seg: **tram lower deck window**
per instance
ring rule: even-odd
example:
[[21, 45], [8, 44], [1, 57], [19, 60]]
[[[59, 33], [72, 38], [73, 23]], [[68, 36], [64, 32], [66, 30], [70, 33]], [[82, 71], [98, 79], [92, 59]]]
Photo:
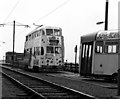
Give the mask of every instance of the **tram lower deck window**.
[[49, 46], [47, 46], [47, 53], [54, 53], [54, 51], [53, 47]]
[[60, 54], [61, 52], [61, 48], [59, 47], [55, 47], [55, 54]]

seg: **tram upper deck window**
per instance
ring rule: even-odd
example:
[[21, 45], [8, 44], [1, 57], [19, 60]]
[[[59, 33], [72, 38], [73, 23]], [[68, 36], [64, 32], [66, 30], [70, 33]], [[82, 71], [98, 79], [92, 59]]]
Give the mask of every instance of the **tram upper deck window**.
[[41, 29], [40, 32], [41, 30], [42, 35], [45, 35], [45, 31]]
[[58, 29], [54, 29], [54, 35], [58, 36], [61, 35], [61, 31]]
[[54, 53], [54, 48], [50, 46], [47, 46], [47, 50], [46, 48], [47, 52], [48, 53]]
[[41, 55], [44, 55], [44, 49], [45, 48], [41, 47]]
[[96, 42], [95, 51], [97, 53], [103, 53], [103, 41], [98, 41]]
[[53, 35], [53, 29], [46, 29], [46, 35]]
[[28, 36], [26, 36], [26, 41], [28, 41]]
[[115, 41], [110, 42], [109, 41], [105, 42], [105, 53], [118, 53], [118, 42], [113, 42]]

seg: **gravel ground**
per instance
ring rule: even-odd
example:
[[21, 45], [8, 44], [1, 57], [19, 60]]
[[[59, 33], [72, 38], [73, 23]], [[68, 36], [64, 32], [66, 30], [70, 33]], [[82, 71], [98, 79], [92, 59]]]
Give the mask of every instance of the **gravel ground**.
[[[48, 74], [44, 73], [35, 73], [27, 72], [30, 74], [43, 79], [48, 80], [55, 83], [68, 87], [84, 93], [97, 97], [101, 99], [107, 99], [111, 98], [112, 99], [111, 97], [113, 97], [117, 96], [117, 89], [112, 89], [106, 88], [99, 86], [89, 83], [85, 83], [85, 81], [72, 79], [68, 79], [65, 77], [60, 77], [52, 76]], [[25, 70], [24, 72], [26, 72]]]
[[39, 77], [53, 82], [67, 87], [71, 88], [84, 93], [95, 96], [96, 97], [102, 98], [105, 99], [107, 97], [116, 96], [117, 94], [117, 90], [115, 89], [102, 88], [102, 87], [95, 85], [89, 83], [89, 84], [82, 81], [75, 80], [63, 78], [56, 77], [43, 75], [33, 74], [34, 75]]
[[[6, 78], [2, 76], [1, 81], [2, 79], [2, 99], [7, 99], [5, 98], [10, 99], [14, 99], [12, 98], [16, 99], [17, 97], [17, 99], [21, 97], [23, 95], [25, 95], [24, 91], [19, 88], [16, 86], [10, 81]], [[1, 72], [0, 74], [1, 76]]]
[[114, 89], [105, 88], [100, 86], [95, 85], [87, 82], [87, 83], [84, 81], [80, 79], [79, 78], [79, 77], [75, 79], [69, 79], [65, 77], [62, 77], [52, 76], [47, 73], [48, 74], [44, 73], [37, 73], [29, 72], [23, 70], [17, 69], [24, 72], [27, 72], [27, 73], [43, 79], [48, 80], [50, 81], [58, 84], [61, 85], [71, 88], [84, 93], [94, 96], [101, 99], [120, 99], [118, 96], [117, 98], [117, 90], [116, 88]]

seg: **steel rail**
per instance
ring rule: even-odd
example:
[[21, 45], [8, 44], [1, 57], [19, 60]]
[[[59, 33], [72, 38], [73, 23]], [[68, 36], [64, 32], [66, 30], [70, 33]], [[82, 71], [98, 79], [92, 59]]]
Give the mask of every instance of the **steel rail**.
[[[81, 92], [75, 90], [70, 88], [68, 88], [64, 86], [59, 85], [46, 80], [44, 80], [40, 78], [27, 74], [19, 71], [19, 72], [15, 70], [9, 68], [3, 67], [3, 68], [13, 71], [11, 72], [15, 72], [23, 75], [26, 76], [30, 77], [30, 78], [38, 80], [43, 82], [48, 85], [55, 87], [62, 90], [64, 89], [66, 93], [71, 93], [78, 96], [82, 99], [89, 99], [87, 98], [92, 99], [99, 99], [95, 97]], [[35, 91], [34, 88], [33, 91]], [[39, 94], [38, 91], [37, 93]], [[44, 96], [44, 95], [43, 94], [43, 96]], [[46, 99], [47, 99], [47, 98], [46, 97]]]
[[3, 72], [0, 71], [2, 74], [3, 75], [5, 76], [15, 83], [22, 87], [26, 92], [27, 94], [27, 91], [32, 94], [30, 95], [31, 97], [29, 98], [42, 99], [47, 99], [39, 93], [35, 91], [31, 88], [30, 88], [19, 81], [12, 77], [2, 71]]

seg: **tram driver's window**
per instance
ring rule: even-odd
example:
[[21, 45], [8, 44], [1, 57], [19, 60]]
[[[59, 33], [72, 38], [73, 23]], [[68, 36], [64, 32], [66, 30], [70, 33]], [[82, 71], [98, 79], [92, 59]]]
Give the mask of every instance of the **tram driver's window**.
[[106, 53], [117, 53], [117, 46], [115, 45], [107, 45], [106, 48]]
[[53, 29], [46, 29], [46, 35], [53, 35]]
[[47, 46], [47, 53], [54, 53], [54, 48], [51, 46]]
[[117, 53], [118, 51], [118, 42], [106, 42], [105, 45], [105, 52], [108, 53]]
[[98, 53], [103, 53], [103, 42], [102, 41], [98, 41], [97, 43], [96, 41], [96, 45], [95, 52]]

